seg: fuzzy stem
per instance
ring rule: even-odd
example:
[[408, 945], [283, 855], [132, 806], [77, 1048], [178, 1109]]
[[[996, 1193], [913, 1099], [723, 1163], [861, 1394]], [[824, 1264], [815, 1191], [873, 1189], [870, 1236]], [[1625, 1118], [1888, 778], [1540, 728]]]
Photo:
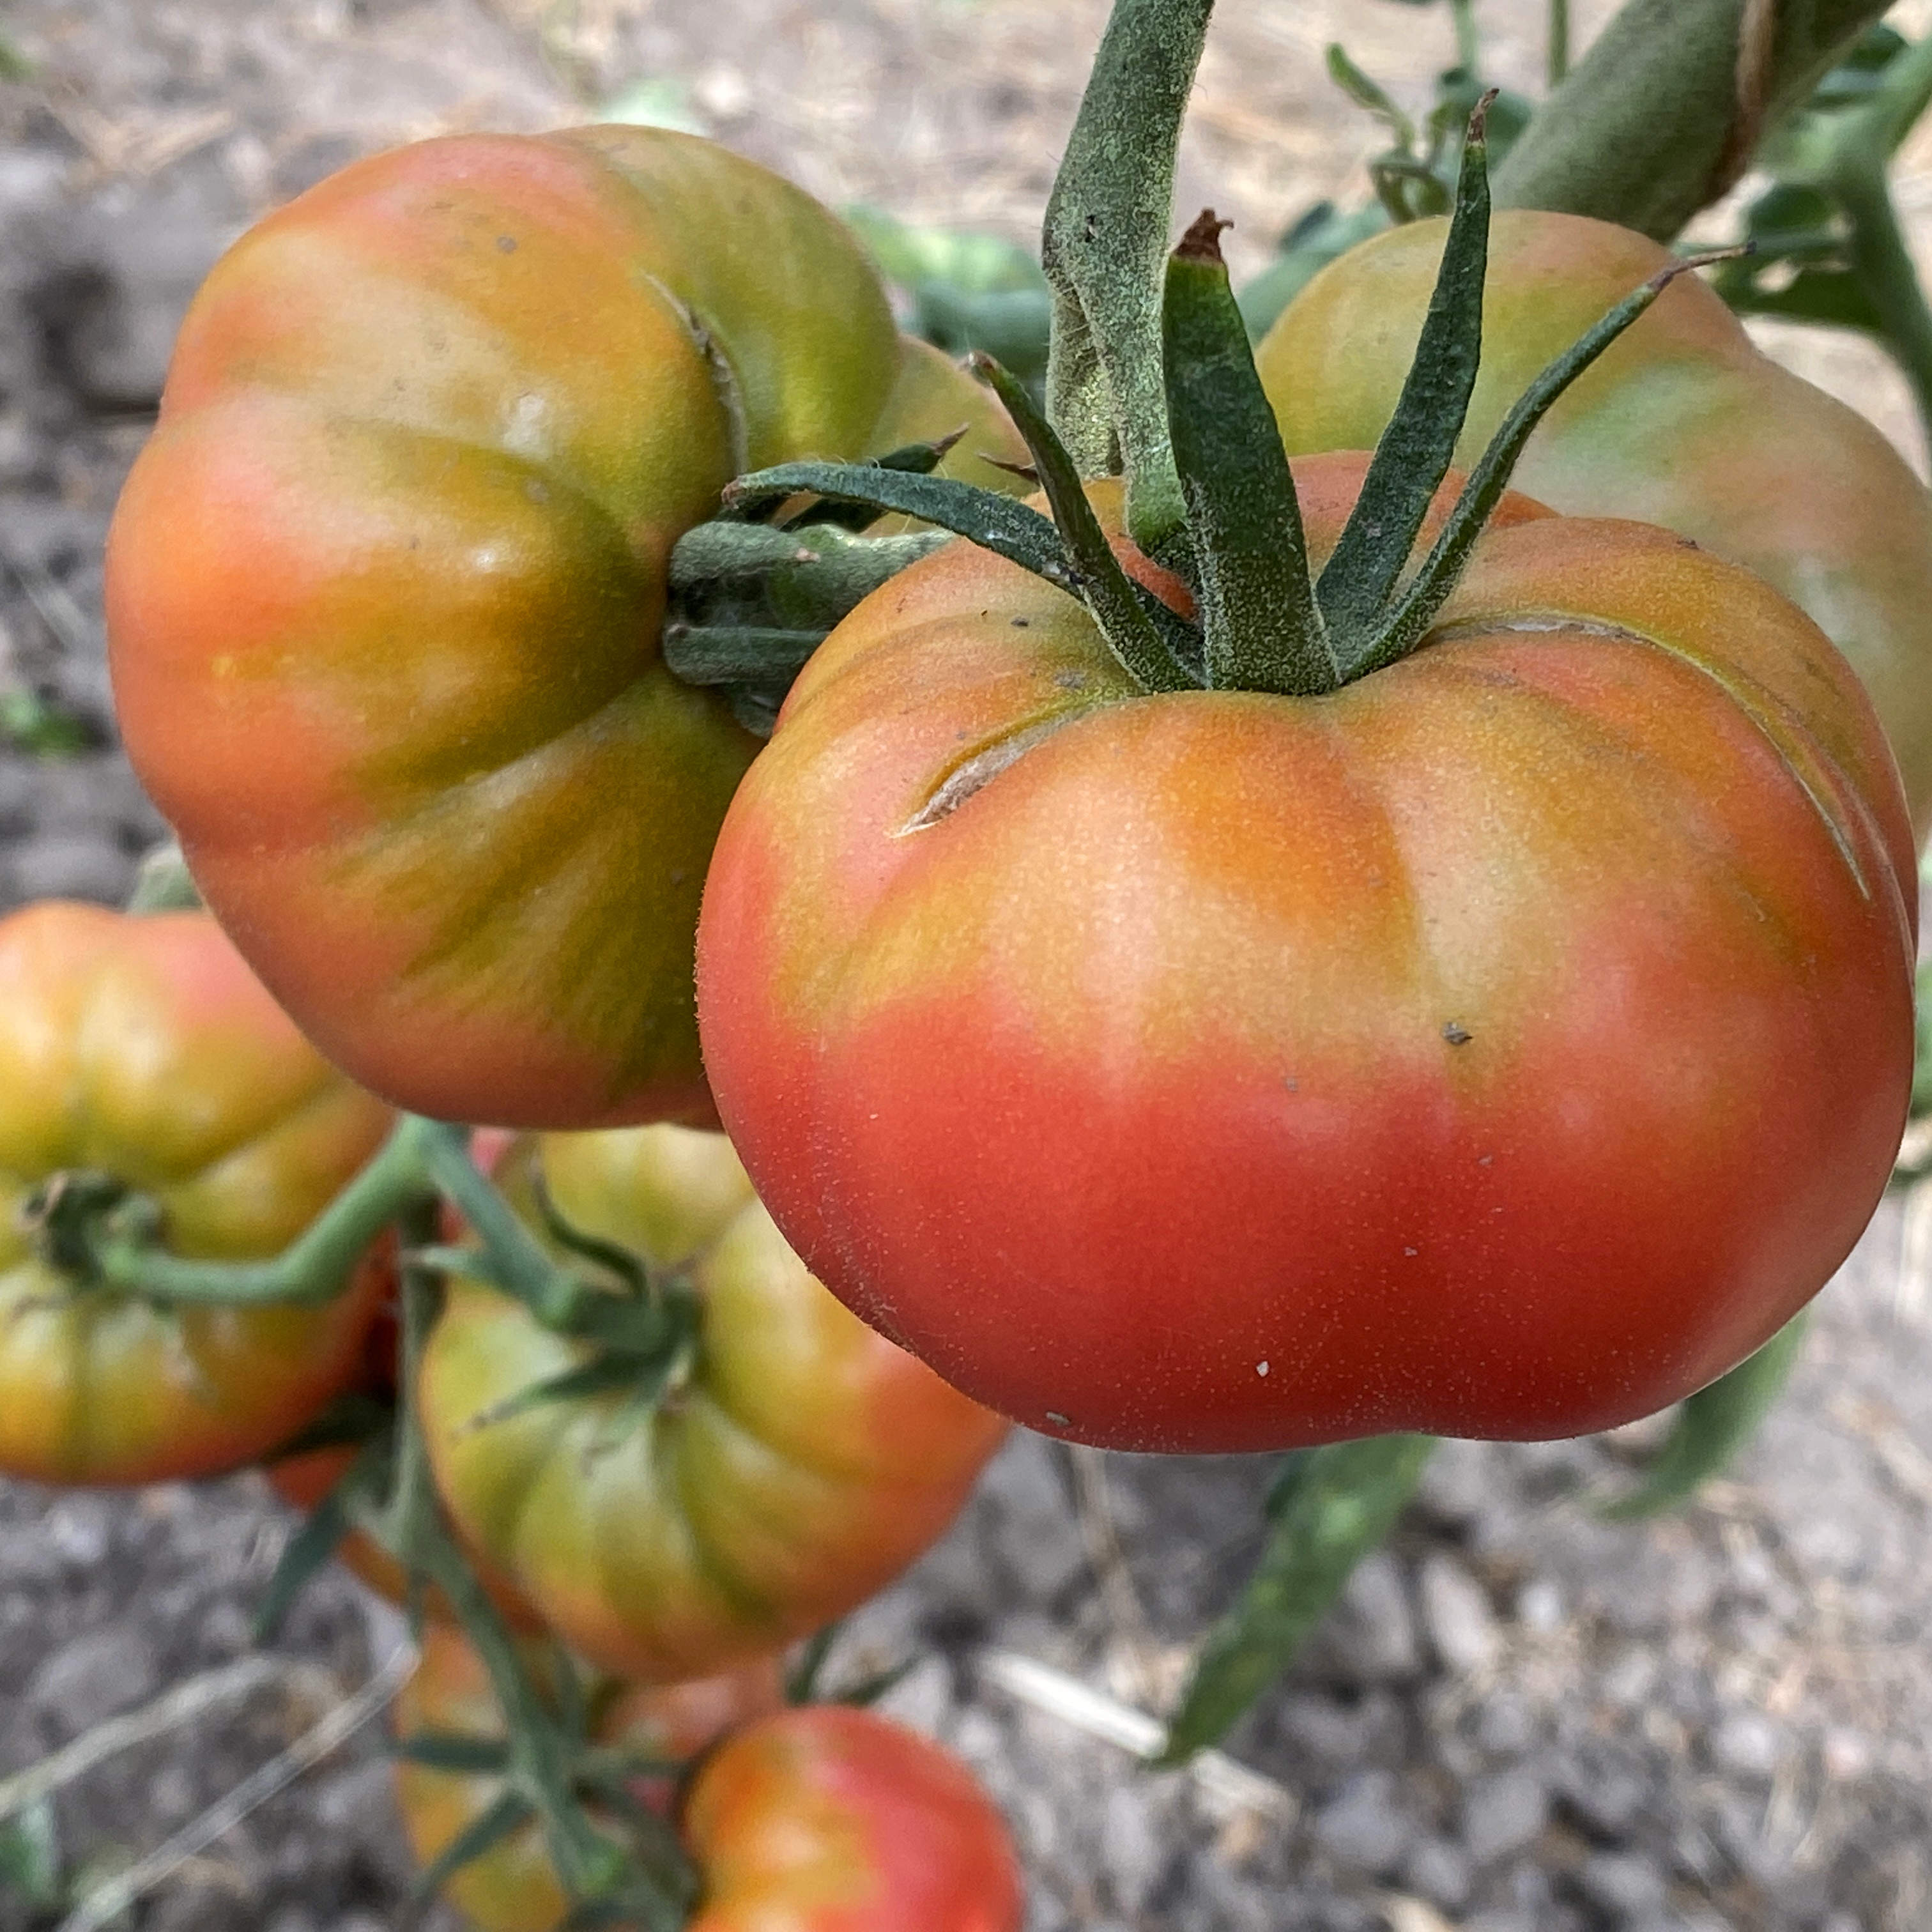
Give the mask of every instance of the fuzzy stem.
[[290, 1246], [273, 1259], [254, 1263], [188, 1260], [162, 1250], [145, 1232], [122, 1232], [112, 1215], [89, 1243], [95, 1270], [103, 1286], [119, 1292], [172, 1302], [243, 1306], [277, 1303], [315, 1304], [330, 1301], [348, 1286], [358, 1262], [384, 1226], [430, 1192], [425, 1143], [439, 1130], [435, 1123], [405, 1116], [380, 1149]]
[[1047, 415], [1084, 478], [1104, 476], [1124, 464], [1127, 479], [1126, 528], [1141, 548], [1154, 554], [1181, 528], [1185, 512], [1168, 436], [1160, 345], [1162, 296], [1179, 130], [1206, 32], [1213, 0], [1116, 0], [1048, 202], [1042, 242], [1042, 264], [1052, 290]]

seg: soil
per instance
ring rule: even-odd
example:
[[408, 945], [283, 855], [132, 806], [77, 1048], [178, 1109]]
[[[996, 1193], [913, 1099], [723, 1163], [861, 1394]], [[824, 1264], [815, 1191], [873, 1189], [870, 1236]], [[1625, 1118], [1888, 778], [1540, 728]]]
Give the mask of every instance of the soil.
[[[1253, 1549], [1268, 1466], [1254, 1460], [1098, 1457], [1016, 1435], [953, 1533], [841, 1638], [840, 1671], [916, 1657], [888, 1706], [962, 1751], [1007, 1808], [1028, 1863], [1030, 1930], [1655, 1932], [1921, 1932], [1932, 1920], [1932, 1196], [1888, 1205], [1818, 1309], [1794, 1387], [1735, 1470], [1676, 1517], [1613, 1527], [1587, 1508], [1656, 1438], [1648, 1425], [1604, 1442], [1444, 1447], [1392, 1544], [1366, 1564], [1305, 1657], [1203, 1772], [1148, 1777], [1029, 1661], [1124, 1706], [1158, 1711]], [[148, 428], [179, 312], [208, 263], [250, 218], [362, 152], [453, 128], [537, 128], [640, 101], [782, 168], [824, 198], [1026, 238], [1034, 230], [1103, 8], [1092, 0], [13, 0], [3, 28], [33, 75], [0, 89], [0, 698], [38, 699], [78, 722], [86, 744], [56, 758], [0, 747], [0, 906], [56, 894], [116, 901], [160, 826], [114, 747], [100, 631], [100, 548], [118, 481]], [[250, 1608], [292, 1524], [256, 1477], [119, 1495], [0, 1485], [0, 1778], [182, 1684], [200, 1707], [64, 1783], [54, 1808], [61, 1874], [38, 1903], [0, 1867], [0, 1932], [53, 1928], [109, 1874], [148, 1855], [368, 1684], [404, 1640], [398, 1617], [337, 1573], [315, 1584], [245, 1684]], [[1234, 214], [1236, 266], [1252, 269], [1294, 214], [1322, 194], [1357, 197], [1376, 132], [1322, 76], [1330, 34], [1412, 102], [1448, 52], [1444, 12], [1368, 0], [1228, 0], [1198, 91], [1179, 200]], [[410, 1879], [373, 1720], [231, 1828], [172, 1861], [125, 1916], [70, 1921], [220, 1932], [376, 1932], [404, 1923]], [[1920, 460], [1904, 386], [1863, 346], [1784, 332], [1774, 347], [1864, 409]], [[1534, 85], [1541, 8], [1491, 0], [1482, 10], [1500, 76]], [[1907, 148], [1901, 196], [1922, 244], [1932, 196], [1932, 139]], [[1577, 6], [1580, 36], [1611, 8]]]

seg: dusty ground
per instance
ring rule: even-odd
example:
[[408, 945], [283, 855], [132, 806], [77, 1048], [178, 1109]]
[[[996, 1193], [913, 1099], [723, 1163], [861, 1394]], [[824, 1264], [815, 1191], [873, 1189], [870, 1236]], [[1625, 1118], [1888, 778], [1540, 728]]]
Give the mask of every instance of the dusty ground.
[[[1231, 1748], [1258, 1782], [1140, 1777], [1120, 1750], [1013, 1694], [1016, 1653], [1150, 1708], [1171, 1691], [1184, 1649], [1241, 1573], [1267, 1470], [1246, 1461], [1075, 1458], [1032, 1437], [1017, 1439], [953, 1535], [854, 1627], [848, 1660], [922, 1654], [894, 1706], [961, 1749], [1006, 1803], [1028, 1856], [1035, 1931], [1281, 1932], [1298, 1928], [1479, 1932], [1921, 1932], [1932, 1919], [1932, 1457], [1930, 1217], [1888, 1209], [1824, 1300], [1796, 1387], [1737, 1472], [1683, 1517], [1646, 1528], [1601, 1526], [1574, 1492], [1611, 1480], [1625, 1444], [1445, 1450], [1393, 1546], [1360, 1571], [1343, 1612]], [[99, 549], [118, 478], [144, 433], [181, 304], [218, 250], [249, 218], [366, 148], [454, 127], [540, 128], [638, 96], [788, 171], [822, 196], [1027, 237], [1036, 221], [1102, 9], [1098, 0], [14, 0], [0, 22], [37, 68], [32, 84], [0, 88], [0, 694], [36, 692], [87, 721], [98, 744], [56, 763], [0, 750], [0, 904], [57, 893], [114, 899], [156, 824], [112, 746], [99, 631]], [[205, 1686], [206, 1708], [72, 1780], [58, 1806], [68, 1898], [36, 1909], [0, 1880], [0, 1932], [48, 1928], [106, 1871], [147, 1854], [358, 1690], [394, 1652], [397, 1624], [340, 1577], [316, 1586], [252, 1688], [236, 1687], [249, 1606], [289, 1526], [254, 1480], [116, 1497], [0, 1486], [0, 1777], [185, 1682]], [[1310, 199], [1358, 191], [1374, 132], [1320, 78], [1319, 48], [1338, 26], [1363, 63], [1412, 92], [1448, 52], [1442, 20], [1382, 0], [1228, 1], [1204, 71], [1180, 193], [1234, 214], [1247, 266]], [[369, 1725], [239, 1824], [173, 1866], [123, 1923], [207, 1932], [376, 1932], [398, 1924], [407, 1879]], [[1918, 452], [1901, 387], [1870, 354], [1809, 340], [1779, 345]], [[1527, 84], [1540, 62], [1534, 5], [1490, 0], [1497, 70]], [[1908, 152], [1904, 200], [1921, 231], [1932, 208], [1932, 142]]]

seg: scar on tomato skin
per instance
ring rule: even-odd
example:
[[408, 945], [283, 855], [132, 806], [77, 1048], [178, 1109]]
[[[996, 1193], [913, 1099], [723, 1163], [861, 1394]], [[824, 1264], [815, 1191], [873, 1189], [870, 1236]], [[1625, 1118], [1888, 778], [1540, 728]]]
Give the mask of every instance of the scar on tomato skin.
[[1050, 1423], [1062, 1426], [1072, 1426], [1070, 1418], [1058, 1412], [1048, 1410], [1045, 1412], [1046, 1419]]
[[1452, 1019], [1445, 1022], [1441, 1030], [1442, 1037], [1452, 1046], [1460, 1046], [1470, 1042], [1474, 1036], [1456, 1020]]
[[1013, 734], [962, 761], [946, 776], [922, 808], [898, 827], [892, 836], [904, 836], [927, 829], [942, 821], [1036, 746], [1084, 713], [1072, 710], [1041, 721]]

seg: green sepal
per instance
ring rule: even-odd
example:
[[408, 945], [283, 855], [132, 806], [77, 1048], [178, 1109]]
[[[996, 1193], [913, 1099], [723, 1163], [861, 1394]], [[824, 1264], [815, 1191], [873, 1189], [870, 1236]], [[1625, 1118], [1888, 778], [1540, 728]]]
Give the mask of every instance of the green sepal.
[[1145, 692], [1198, 689], [1199, 683], [1183, 653], [1199, 650], [1192, 628], [1171, 612], [1164, 626], [1153, 614], [1160, 602], [1132, 580], [1119, 562], [1085, 493], [1078, 470], [1057, 434], [1017, 380], [988, 357], [974, 356], [969, 366], [994, 389], [1027, 445], [1052, 512], [1054, 524], [1076, 574], [1076, 589], [1116, 659]]
[[1316, 596], [1344, 663], [1360, 654], [1385, 620], [1432, 501], [1450, 469], [1474, 388], [1480, 359], [1490, 206], [1487, 183], [1484, 97], [1468, 119], [1454, 206], [1439, 269], [1409, 371], [1336, 546], [1319, 578]]
[[1154, 1768], [1174, 1768], [1220, 1739], [1282, 1672], [1336, 1598], [1359, 1560], [1384, 1540], [1413, 1492], [1436, 1442], [1426, 1436], [1393, 1435], [1319, 1447], [1283, 1473], [1289, 1478], [1273, 1520], [1268, 1540], [1240, 1598], [1208, 1634]]
[[667, 668], [683, 682], [700, 687], [731, 685], [796, 676], [827, 634], [824, 631], [783, 629], [765, 626], [705, 626], [671, 622], [662, 632], [662, 653]]
[[647, 1359], [608, 1349], [560, 1373], [535, 1382], [468, 1417], [460, 1426], [461, 1434], [472, 1434], [514, 1419], [542, 1407], [633, 1389], [640, 1379], [650, 1377], [652, 1366]]
[[[931, 475], [967, 432], [966, 425], [940, 438], [908, 444], [868, 460], [870, 464], [889, 472], [919, 476]], [[786, 519], [782, 526], [787, 532], [801, 531], [815, 526], [830, 526], [854, 532], [862, 530], [874, 518], [861, 504], [832, 500], [821, 500], [808, 505]]]
[[512, 1748], [506, 1738], [489, 1738], [466, 1733], [425, 1730], [390, 1741], [387, 1753], [392, 1758], [440, 1772], [461, 1775], [507, 1775], [512, 1768]]
[[821, 1628], [804, 1642], [796, 1660], [785, 1674], [784, 1694], [787, 1702], [795, 1706], [816, 1702], [820, 1678], [827, 1658], [840, 1634], [842, 1625], [836, 1622]]
[[1786, 1385], [1799, 1352], [1806, 1322], [1802, 1312], [1742, 1364], [1679, 1405], [1671, 1432], [1631, 1492], [1600, 1508], [1598, 1514], [1609, 1521], [1627, 1521], [1653, 1516], [1687, 1503], [1704, 1482], [1720, 1473], [1750, 1440]]
[[256, 1606], [251, 1628], [253, 1640], [258, 1645], [272, 1641], [296, 1597], [334, 1556], [353, 1526], [356, 1506], [359, 1502], [380, 1502], [392, 1484], [394, 1464], [394, 1432], [387, 1431], [367, 1439], [341, 1474], [309, 1513], [284, 1549]]
[[506, 1790], [459, 1832], [419, 1874], [412, 1888], [412, 1900], [419, 1905], [436, 1895], [449, 1878], [460, 1869], [493, 1850], [535, 1820], [537, 1810], [530, 1800], [515, 1790]]
[[906, 474], [872, 465], [802, 461], [782, 464], [740, 477], [727, 486], [722, 495], [728, 508], [753, 508], [808, 490], [825, 498], [910, 515], [970, 539], [1064, 590], [1076, 591], [1076, 574], [1059, 534], [1049, 519], [1000, 494], [952, 479]]
[[1171, 437], [1186, 508], [1203, 630], [1202, 657], [1208, 686], [1305, 696], [1334, 690], [1340, 680], [1310, 580], [1298, 500], [1274, 413], [1263, 389], [1218, 244], [1219, 224], [1210, 211], [1195, 222], [1168, 265], [1162, 339]]
[[550, 1239], [568, 1252], [608, 1271], [636, 1296], [646, 1293], [650, 1287], [650, 1270], [641, 1257], [623, 1245], [578, 1228], [561, 1212], [540, 1168], [533, 1168], [531, 1174], [532, 1191], [541, 1220]]
[[1668, 285], [1684, 273], [1734, 256], [1734, 250], [1680, 260], [1659, 272], [1615, 306], [1576, 343], [1546, 367], [1516, 403], [1472, 470], [1435, 544], [1366, 647], [1343, 661], [1343, 676], [1352, 680], [1398, 661], [1420, 643], [1436, 614], [1452, 593], [1487, 520], [1504, 493], [1521, 450], [1550, 409], [1576, 379], [1651, 306]]

